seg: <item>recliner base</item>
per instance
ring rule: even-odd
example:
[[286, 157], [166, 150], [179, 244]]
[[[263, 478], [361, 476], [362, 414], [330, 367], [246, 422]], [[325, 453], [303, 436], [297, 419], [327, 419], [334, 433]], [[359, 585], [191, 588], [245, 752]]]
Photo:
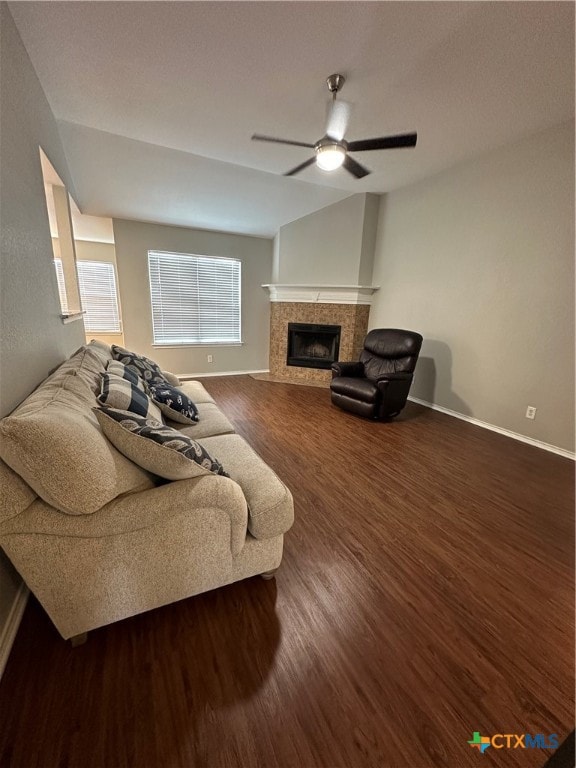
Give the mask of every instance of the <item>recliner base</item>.
[[378, 419], [378, 410], [376, 404], [372, 403], [366, 403], [331, 391], [331, 400], [333, 404], [343, 409], [367, 418]]
[[363, 417], [375, 420], [388, 420], [399, 415], [402, 409], [397, 410], [392, 413], [380, 413], [380, 409], [378, 404], [365, 403], [331, 391], [331, 402], [342, 409]]

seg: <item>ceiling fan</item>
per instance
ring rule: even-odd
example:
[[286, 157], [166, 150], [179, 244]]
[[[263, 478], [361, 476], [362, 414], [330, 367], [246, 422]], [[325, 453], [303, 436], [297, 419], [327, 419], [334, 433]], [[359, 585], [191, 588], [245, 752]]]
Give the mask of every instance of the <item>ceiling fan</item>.
[[358, 179], [363, 178], [371, 172], [350, 156], [348, 152], [357, 152], [377, 150], [415, 147], [417, 140], [417, 133], [410, 133], [348, 142], [343, 139], [347, 127], [350, 111], [350, 105], [343, 101], [337, 101], [336, 97], [345, 82], [344, 75], [332, 74], [325, 80], [332, 97], [328, 118], [326, 134], [314, 144], [255, 134], [250, 138], [254, 140], [310, 148], [314, 150], [315, 155], [284, 174], [286, 176], [293, 176], [315, 162], [322, 170], [333, 171], [341, 166]]

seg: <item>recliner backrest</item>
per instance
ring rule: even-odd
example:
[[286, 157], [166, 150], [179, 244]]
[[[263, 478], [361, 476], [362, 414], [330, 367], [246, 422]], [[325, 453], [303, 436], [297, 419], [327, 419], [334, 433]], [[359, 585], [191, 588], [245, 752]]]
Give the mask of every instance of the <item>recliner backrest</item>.
[[421, 335], [415, 332], [398, 329], [374, 329], [365, 337], [364, 348], [360, 356], [360, 361], [364, 364], [366, 378], [375, 379], [386, 374], [395, 372], [413, 373], [423, 340]]

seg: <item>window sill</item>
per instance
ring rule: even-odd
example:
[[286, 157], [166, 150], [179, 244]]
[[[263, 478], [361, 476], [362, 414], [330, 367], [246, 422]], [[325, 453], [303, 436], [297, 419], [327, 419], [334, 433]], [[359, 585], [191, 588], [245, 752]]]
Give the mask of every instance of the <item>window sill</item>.
[[120, 331], [94, 330], [86, 329], [86, 335], [91, 335], [100, 336], [104, 335], [109, 336], [114, 336], [121, 337], [124, 332]]
[[153, 343], [151, 347], [160, 348], [167, 348], [174, 349], [200, 347], [200, 348], [213, 347], [236, 347], [243, 346], [245, 342], [203, 342], [201, 343], [193, 343], [171, 344], [165, 344]]
[[62, 320], [63, 324], [68, 324], [74, 322], [78, 320], [83, 319], [85, 313], [84, 311], [80, 311], [75, 313], [65, 314], [60, 315]]

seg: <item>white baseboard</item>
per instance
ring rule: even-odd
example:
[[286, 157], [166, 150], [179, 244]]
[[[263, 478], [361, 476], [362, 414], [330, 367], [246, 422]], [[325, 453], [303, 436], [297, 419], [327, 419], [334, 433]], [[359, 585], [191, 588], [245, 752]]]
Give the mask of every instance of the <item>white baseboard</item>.
[[21, 621], [22, 619], [29, 595], [29, 591], [23, 581], [19, 587], [15, 597], [7, 619], [0, 635], [0, 679], [1, 679]]
[[517, 440], [551, 452], [572, 460], [576, 460], [576, 454], [570, 451], [529, 437], [518, 433], [452, 410], [411, 396], [407, 399], [418, 404], [438, 411], [448, 415]]
[[259, 370], [246, 370], [234, 371], [220, 372], [208, 373], [186, 374], [177, 374], [177, 377], [182, 380], [202, 378], [205, 377], [212, 377], [229, 376], [253, 374], [269, 373], [269, 369], [263, 369]]

